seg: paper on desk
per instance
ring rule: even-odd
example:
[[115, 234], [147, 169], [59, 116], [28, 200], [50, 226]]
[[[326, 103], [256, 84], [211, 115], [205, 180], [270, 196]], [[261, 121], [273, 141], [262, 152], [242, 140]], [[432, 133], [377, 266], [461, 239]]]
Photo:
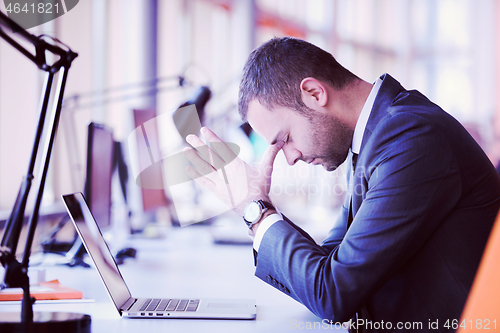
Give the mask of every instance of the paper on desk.
[[[80, 291], [61, 285], [58, 280], [53, 280], [46, 282], [42, 282], [38, 284], [30, 286], [30, 292], [31, 296], [38, 300], [49, 300], [72, 299], [82, 299], [83, 295], [84, 294]], [[23, 297], [23, 292], [21, 288], [7, 288], [0, 291], [0, 301], [20, 301]]]

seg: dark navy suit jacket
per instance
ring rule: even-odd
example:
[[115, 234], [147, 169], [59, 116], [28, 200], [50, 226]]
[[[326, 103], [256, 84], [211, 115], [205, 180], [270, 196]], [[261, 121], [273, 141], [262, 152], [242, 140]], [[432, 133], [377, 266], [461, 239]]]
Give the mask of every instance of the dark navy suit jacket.
[[[309, 235], [287, 219], [275, 223], [266, 232], [261, 242], [256, 263], [256, 276], [281, 290], [303, 304], [320, 318], [341, 322], [347, 321], [356, 315], [363, 320], [387, 323], [379, 332], [398, 331], [397, 323], [422, 322], [421, 331], [448, 331], [444, 326], [447, 320], [459, 319], [500, 204], [500, 178], [489, 160], [480, 147], [457, 121], [417, 91], [407, 91], [392, 77], [385, 74], [368, 121], [353, 176], [348, 180], [351, 185], [339, 218], [322, 245], [316, 244]], [[429, 330], [429, 323], [438, 320], [439, 330]], [[358, 326], [359, 331], [371, 331]]]

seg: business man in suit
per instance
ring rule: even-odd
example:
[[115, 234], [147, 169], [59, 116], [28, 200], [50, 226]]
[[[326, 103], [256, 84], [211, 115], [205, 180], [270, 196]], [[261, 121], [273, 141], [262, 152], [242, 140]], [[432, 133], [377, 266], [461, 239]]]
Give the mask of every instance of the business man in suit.
[[[291, 38], [274, 38], [253, 51], [246, 64], [240, 88], [239, 110], [243, 118], [270, 144], [256, 175], [252, 174], [253, 169], [236, 159], [246, 171], [246, 176], [228, 175], [229, 179], [250, 184], [252, 190], [234, 210], [244, 216], [254, 240], [256, 276], [302, 303], [320, 318], [340, 323], [352, 319], [351, 331], [370, 332], [425, 331], [453, 331], [453, 321], [459, 319], [500, 204], [500, 178], [480, 147], [457, 121], [417, 91], [407, 90], [388, 74], [382, 75], [374, 84], [363, 81], [337, 63], [331, 55], [307, 42]], [[320, 164], [330, 172], [346, 160], [348, 164], [348, 192], [339, 217], [322, 245], [316, 244], [312, 238], [275, 209], [268, 197], [273, 160], [280, 149], [291, 165], [301, 160], [307, 163]], [[223, 198], [226, 185], [212, 165], [189, 149], [186, 153], [196, 167], [187, 169], [188, 174]], [[236, 156], [224, 148], [218, 151], [224, 161], [230, 161]], [[203, 133], [209, 141], [221, 141], [214, 133], [204, 128]], [[187, 141], [195, 146], [202, 144], [196, 136], [188, 136]]]

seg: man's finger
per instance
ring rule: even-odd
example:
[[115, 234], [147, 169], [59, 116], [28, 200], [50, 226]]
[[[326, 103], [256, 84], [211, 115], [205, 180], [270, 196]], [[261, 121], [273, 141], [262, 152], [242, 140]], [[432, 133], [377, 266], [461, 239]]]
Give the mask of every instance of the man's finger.
[[228, 163], [236, 158], [237, 155], [231, 150], [227, 144], [223, 141], [214, 133], [209, 129], [204, 126], [201, 130], [202, 135], [206, 138], [208, 142], [210, 142], [212, 147], [226, 163]]
[[274, 161], [278, 153], [281, 149], [283, 146], [284, 142], [279, 140], [276, 144], [268, 146], [268, 147], [264, 153], [263, 156], [261, 163], [261, 167], [264, 168], [271, 168], [272, 171], [272, 169]]
[[216, 172], [216, 170], [211, 164], [206, 161], [201, 157], [198, 154], [194, 149], [187, 147], [185, 148], [184, 148], [183, 152], [186, 157], [196, 168], [201, 175], [207, 175], [213, 172]]
[[215, 183], [211, 180], [206, 177], [201, 176], [193, 167], [189, 166], [187, 167], [186, 168], [186, 172], [189, 177], [190, 177], [202, 186], [212, 191], [214, 191], [216, 187]]
[[189, 144], [197, 150], [199, 155], [216, 168], [217, 170], [225, 165], [224, 161], [215, 153], [213, 152], [211, 148], [206, 145], [199, 137], [193, 134], [189, 134], [186, 138], [187, 143]]

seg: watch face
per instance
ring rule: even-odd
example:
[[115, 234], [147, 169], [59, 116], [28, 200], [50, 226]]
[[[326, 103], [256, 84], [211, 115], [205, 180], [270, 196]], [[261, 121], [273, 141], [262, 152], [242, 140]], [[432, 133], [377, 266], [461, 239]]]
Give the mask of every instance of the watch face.
[[261, 214], [261, 209], [260, 205], [256, 202], [251, 202], [245, 207], [244, 214], [244, 219], [249, 222], [251, 223], [255, 222], [260, 218]]

